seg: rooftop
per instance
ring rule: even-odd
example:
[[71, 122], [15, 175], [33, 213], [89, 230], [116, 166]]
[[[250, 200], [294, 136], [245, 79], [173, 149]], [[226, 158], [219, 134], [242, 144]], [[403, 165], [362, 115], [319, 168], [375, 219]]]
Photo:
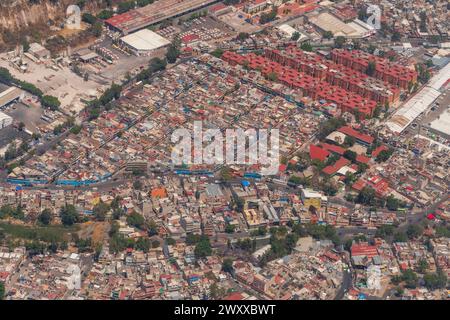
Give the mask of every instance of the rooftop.
[[148, 51], [156, 49], [170, 44], [170, 41], [166, 39], [158, 34], [152, 31], [147, 29], [143, 29], [132, 34], [122, 37], [121, 40], [130, 46], [137, 50], [142, 51]]

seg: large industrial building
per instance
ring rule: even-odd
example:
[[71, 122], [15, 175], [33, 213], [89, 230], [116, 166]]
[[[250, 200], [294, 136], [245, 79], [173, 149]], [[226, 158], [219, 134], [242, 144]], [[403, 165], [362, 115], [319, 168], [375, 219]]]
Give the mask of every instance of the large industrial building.
[[114, 16], [106, 21], [106, 25], [111, 29], [120, 32], [125, 35], [159, 23], [167, 19], [178, 17], [183, 15], [206, 7], [212, 4], [219, 2], [218, 0], [165, 0], [163, 1], [157, 1], [144, 7], [132, 10], [128, 12]]
[[11, 117], [2, 112], [0, 112], [0, 129], [2, 129], [12, 124], [13, 121]]
[[147, 55], [156, 50], [170, 45], [170, 41], [166, 39], [153, 31], [146, 29], [141, 30], [121, 38], [121, 44], [125, 46], [136, 55], [140, 56], [143, 55]]
[[404, 130], [439, 97], [443, 93], [439, 90], [449, 81], [450, 69], [450, 63], [449, 63], [430, 79], [429, 83], [421, 89], [399, 109], [396, 112], [387, 123], [388, 128], [395, 133], [400, 133]]
[[376, 30], [371, 26], [358, 19], [347, 23], [341, 20], [332, 14], [327, 12], [317, 14], [308, 16], [309, 23], [311, 23], [322, 32], [332, 32], [335, 37], [339, 36], [343, 36], [347, 38], [363, 38], [368, 37], [376, 33]]
[[18, 100], [23, 97], [23, 91], [16, 87], [9, 87], [9, 88], [1, 92], [0, 93], [0, 109], [2, 109], [8, 105]]

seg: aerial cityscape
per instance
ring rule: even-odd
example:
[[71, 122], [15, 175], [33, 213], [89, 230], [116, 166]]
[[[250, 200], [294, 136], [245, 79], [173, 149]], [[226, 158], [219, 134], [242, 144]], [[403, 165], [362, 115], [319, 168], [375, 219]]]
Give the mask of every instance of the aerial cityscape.
[[230, 301], [279, 300], [450, 300], [450, 1], [444, 0], [1, 0], [0, 13], [0, 300], [221, 300]]

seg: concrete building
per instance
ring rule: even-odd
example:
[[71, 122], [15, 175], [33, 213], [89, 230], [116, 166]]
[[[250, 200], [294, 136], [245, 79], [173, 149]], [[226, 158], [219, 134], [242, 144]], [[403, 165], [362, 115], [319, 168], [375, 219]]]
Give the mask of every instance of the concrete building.
[[12, 118], [4, 113], [0, 112], [0, 129], [2, 129], [12, 124]]
[[38, 59], [43, 60], [50, 58], [50, 51], [41, 45], [37, 43], [31, 43], [28, 52]]
[[268, 5], [268, 1], [266, 0], [255, 0], [252, 2], [247, 3], [244, 7], [244, 12], [251, 14], [256, 13], [265, 9]]
[[121, 38], [121, 43], [133, 52], [136, 56], [147, 55], [156, 50], [170, 45], [170, 41], [166, 39], [158, 34], [152, 31], [147, 29], [142, 30], [134, 33]]
[[301, 192], [301, 198], [306, 208], [314, 207], [316, 209], [320, 209], [321, 205], [322, 196], [321, 193], [308, 189], [303, 189]]
[[157, 1], [144, 7], [129, 11], [125, 13], [117, 15], [105, 21], [106, 25], [111, 29], [126, 35], [153, 25], [160, 23], [165, 20], [178, 17], [201, 9], [220, 1], [217, 0], [166, 0], [164, 1]]
[[209, 12], [213, 15], [217, 17], [225, 14], [228, 13], [232, 12], [232, 7], [230, 6], [228, 6], [222, 3], [219, 3], [209, 8]]
[[10, 87], [4, 91], [0, 92], [0, 110], [12, 103], [19, 100], [19, 99], [23, 98], [23, 91], [16, 87]]

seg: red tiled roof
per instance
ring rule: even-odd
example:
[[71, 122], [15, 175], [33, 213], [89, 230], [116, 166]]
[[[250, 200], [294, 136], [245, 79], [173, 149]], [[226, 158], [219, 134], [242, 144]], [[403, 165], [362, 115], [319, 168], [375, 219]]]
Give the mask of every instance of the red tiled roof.
[[371, 159], [363, 155], [359, 155], [359, 153], [356, 158], [356, 160], [357, 162], [367, 164], [370, 160]]
[[328, 151], [321, 148], [315, 145], [311, 144], [310, 147], [310, 156], [311, 160], [318, 159], [318, 160], [323, 161], [328, 157], [329, 153]]
[[326, 167], [321, 171], [328, 175], [332, 175], [334, 174], [341, 169], [341, 168], [350, 163], [350, 160], [347, 159], [343, 157], [342, 157], [338, 160], [332, 165]]
[[356, 181], [352, 186], [352, 188], [358, 191], [361, 191], [364, 187], [366, 184], [367, 183], [363, 180], [360, 179]]
[[354, 256], [366, 256], [369, 258], [371, 258], [378, 255], [377, 247], [376, 246], [372, 246], [364, 243], [362, 244], [353, 244], [351, 248], [351, 255]]
[[181, 39], [184, 43], [188, 43], [199, 39], [200, 37], [198, 35], [192, 34], [188, 34], [181, 38]]
[[223, 9], [227, 7], [225, 4], [221, 3], [215, 5], [211, 7], [210, 7], [209, 11], [212, 12], [216, 12]]
[[331, 144], [325, 143], [321, 143], [322, 147], [328, 151], [339, 154], [339, 155], [343, 155], [345, 151], [345, 149], [339, 146]]
[[370, 144], [374, 141], [374, 138], [368, 135], [364, 134], [363, 134], [349, 126], [343, 126], [345, 127], [341, 127], [338, 131], [345, 134], [353, 137], [356, 139], [364, 142]]
[[385, 146], [384, 145], [377, 147], [372, 153], [372, 157], [377, 157], [381, 151], [386, 150], [387, 150], [389, 149]]

